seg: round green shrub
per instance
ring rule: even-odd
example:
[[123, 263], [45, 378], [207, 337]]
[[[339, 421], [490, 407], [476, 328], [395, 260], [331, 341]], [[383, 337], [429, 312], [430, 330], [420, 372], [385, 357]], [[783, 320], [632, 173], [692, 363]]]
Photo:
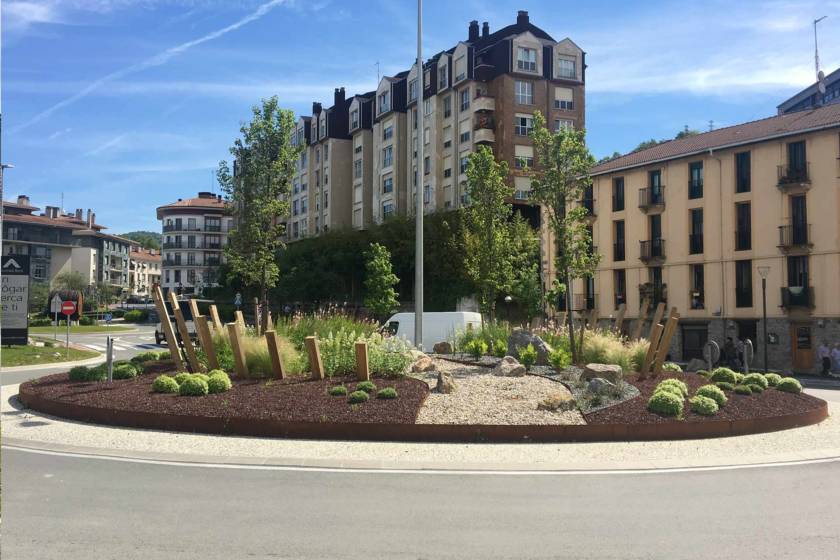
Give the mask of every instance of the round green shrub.
[[209, 392], [208, 382], [197, 376], [191, 375], [185, 379], [183, 383], [179, 384], [179, 394], [182, 396], [203, 396], [208, 394]]
[[392, 387], [387, 387], [378, 391], [377, 398], [382, 399], [395, 399], [398, 395], [396, 390]]
[[558, 347], [550, 352], [548, 355], [548, 361], [553, 368], [558, 372], [571, 365], [571, 354], [564, 349]]
[[206, 382], [210, 381], [209, 380], [209, 375], [202, 373], [193, 373], [192, 376], [197, 377], [201, 379]]
[[464, 348], [465, 352], [473, 356], [473, 358], [477, 360], [488, 352], [488, 344], [484, 340], [476, 338], [467, 342]]
[[743, 395], [751, 395], [753, 392], [750, 386], [741, 384], [735, 386], [734, 391], [735, 393]]
[[704, 385], [697, 389], [695, 395], [710, 398], [716, 402], [719, 408], [725, 405], [728, 399], [722, 389], [714, 385], [708, 384], [710, 385]]
[[668, 416], [678, 416], [682, 415], [684, 406], [682, 397], [668, 391], [657, 391], [649, 399], [647, 407], [649, 411]]
[[708, 377], [711, 375], [709, 371], [705, 370], [698, 370], [696, 373], [701, 376], [704, 377]]
[[157, 393], [179, 393], [179, 385], [175, 379], [168, 375], [160, 375], [153, 381], [153, 391]]
[[330, 388], [328, 392], [330, 396], [346, 396], [348, 393], [347, 387], [343, 385], [339, 385]]
[[753, 394], [759, 394], [763, 392], [764, 388], [760, 385], [752, 383], [747, 383], [749, 384], [746, 384], [751, 390]]
[[174, 378], [179, 385], [183, 384], [186, 380], [190, 378], [191, 374], [188, 372], [180, 372], [174, 376]]
[[711, 374], [710, 380], [714, 382], [726, 382], [735, 385], [737, 377], [736, 372], [728, 368], [724, 367], [720, 367], [713, 370]]
[[521, 347], [518, 349], [519, 355], [519, 359], [522, 365], [528, 370], [536, 363], [538, 355], [536, 350], [533, 345], [534, 344], [529, 343], [525, 348]]
[[691, 410], [696, 413], [707, 416], [713, 415], [718, 412], [719, 407], [716, 401], [709, 397], [700, 395], [696, 395], [689, 400]]
[[683, 372], [682, 368], [678, 364], [671, 362], [665, 362], [662, 367], [662, 371], [681, 373]]
[[735, 379], [735, 384], [745, 384], [744, 379], [745, 375], [739, 372], [735, 372], [735, 376], [736, 380]]
[[223, 393], [231, 389], [232, 383], [228, 375], [224, 372], [220, 370], [213, 370], [218, 372], [210, 375], [209, 374], [207, 383], [208, 387], [208, 392], [211, 394]]
[[688, 396], [689, 391], [687, 385], [682, 381], [673, 378], [669, 378], [662, 381], [658, 385], [654, 392], [655, 392], [661, 389], [666, 389], [669, 387], [675, 388], [682, 397]]
[[86, 366], [77, 366], [72, 368], [69, 372], [69, 379], [72, 381], [87, 381], [88, 379], [90, 369]]
[[504, 358], [507, 354], [507, 342], [503, 339], [499, 339], [494, 342], [493, 349], [493, 353], [495, 357]]
[[84, 315], [86, 316], [81, 316], [79, 319], [79, 325], [82, 326], [90, 326], [94, 324], [94, 320], [92, 317], [88, 316]]
[[162, 351], [157, 352], [157, 360], [166, 360], [170, 359], [171, 356], [170, 351], [166, 350]]
[[356, 391], [361, 391], [366, 393], [370, 393], [376, 391], [377, 387], [373, 382], [369, 381], [362, 381], [356, 384]]
[[107, 363], [104, 362], [88, 370], [87, 381], [105, 381], [107, 378]]
[[211, 377], [214, 375], [221, 375], [228, 376], [227, 372], [222, 369], [214, 369], [207, 372], [207, 375]]
[[138, 368], [134, 365], [130, 363], [121, 363], [114, 366], [112, 370], [112, 376], [114, 380], [119, 380], [135, 378], [138, 374]]
[[718, 382], [714, 383], [714, 385], [719, 388], [725, 391], [732, 391], [735, 389], [735, 385], [733, 383], [727, 382]]
[[768, 383], [768, 387], [776, 387], [781, 380], [782, 376], [778, 374], [773, 373], [769, 373], [764, 375], [764, 376]]
[[749, 385], [761, 385], [762, 389], [766, 389], [769, 387], [769, 383], [765, 376], [759, 373], [750, 373], [744, 377], [743, 383]]
[[136, 355], [130, 359], [131, 363], [140, 364], [150, 361], [154, 361], [159, 359], [158, 357], [159, 353], [155, 351], [147, 351]]
[[800, 383], [797, 379], [790, 377], [784, 377], [776, 384], [776, 389], [785, 392], [797, 394], [802, 392], [802, 387]]
[[349, 394], [348, 400], [350, 404], [357, 404], [365, 402], [369, 399], [368, 393], [361, 390], [357, 390]]

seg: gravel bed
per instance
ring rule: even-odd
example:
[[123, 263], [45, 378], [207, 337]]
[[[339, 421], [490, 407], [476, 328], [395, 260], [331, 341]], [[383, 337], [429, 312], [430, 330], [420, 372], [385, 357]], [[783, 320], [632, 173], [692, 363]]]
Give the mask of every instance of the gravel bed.
[[[437, 424], [538, 425], [585, 424], [583, 417], [579, 411], [556, 412], [537, 410], [537, 404], [548, 396], [560, 392], [568, 393], [568, 389], [561, 383], [537, 376], [511, 377], [494, 376], [481, 366], [461, 364], [435, 358], [436, 370], [451, 373], [458, 389], [452, 394], [429, 393], [416, 418], [418, 424]], [[427, 382], [432, 389], [436, 383], [437, 371], [422, 373], [411, 374]]]
[[534, 366], [531, 373], [543, 375], [561, 382], [570, 390], [577, 403], [580, 410], [585, 414], [608, 408], [639, 396], [641, 391], [632, 384], [624, 381], [617, 384], [615, 393], [599, 395], [593, 399], [594, 394], [587, 392], [588, 382], [579, 380], [584, 370], [576, 366], [570, 366], [559, 372], [548, 366]]

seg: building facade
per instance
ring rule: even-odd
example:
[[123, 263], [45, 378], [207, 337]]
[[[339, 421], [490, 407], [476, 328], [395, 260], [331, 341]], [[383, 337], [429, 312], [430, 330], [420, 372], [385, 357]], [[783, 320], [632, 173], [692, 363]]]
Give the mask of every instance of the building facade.
[[784, 114], [797, 111], [805, 110], [809, 110], [820, 106], [829, 104], [840, 103], [840, 67], [828, 75], [822, 80], [826, 91], [822, 94], [819, 89], [819, 83], [815, 83], [796, 94], [777, 106], [778, 114]]
[[142, 248], [138, 243], [132, 243], [129, 255], [129, 285], [131, 295], [142, 297], [152, 297], [152, 287], [156, 284], [160, 284], [161, 278], [161, 256], [160, 252], [153, 249], [148, 249]]
[[840, 340], [840, 103], [765, 119], [668, 142], [603, 163], [593, 169], [592, 210], [593, 243], [603, 258], [593, 279], [575, 284], [575, 310], [597, 309], [600, 318], [614, 317], [619, 304], [626, 303], [628, 324], [637, 317], [643, 300], [675, 307], [682, 316], [671, 349], [674, 360], [700, 357], [706, 341], [714, 340], [722, 347], [728, 337], [752, 339], [756, 349], [754, 367], [763, 367], [763, 319], [762, 281], [765, 276], [769, 367], [802, 372], [816, 371], [815, 349], [823, 340], [832, 344]]
[[157, 218], [162, 222], [161, 271], [161, 287], [167, 293], [172, 290], [177, 294], [192, 294], [201, 295], [204, 288], [218, 286], [218, 270], [224, 259], [223, 250], [227, 243], [227, 237], [233, 226], [230, 209], [228, 202], [210, 192], [199, 192], [196, 198], [183, 199], [157, 208]]

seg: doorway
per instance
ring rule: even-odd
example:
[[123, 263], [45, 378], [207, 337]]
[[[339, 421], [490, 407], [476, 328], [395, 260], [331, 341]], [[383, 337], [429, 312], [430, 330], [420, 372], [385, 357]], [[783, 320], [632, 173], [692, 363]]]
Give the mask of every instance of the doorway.
[[687, 361], [693, 359], [703, 359], [703, 349], [708, 341], [708, 326], [704, 324], [703, 325], [691, 324], [682, 325], [682, 360]]
[[796, 372], [809, 372], [813, 369], [814, 363], [813, 341], [812, 330], [809, 325], [791, 325], [791, 341], [793, 369]]

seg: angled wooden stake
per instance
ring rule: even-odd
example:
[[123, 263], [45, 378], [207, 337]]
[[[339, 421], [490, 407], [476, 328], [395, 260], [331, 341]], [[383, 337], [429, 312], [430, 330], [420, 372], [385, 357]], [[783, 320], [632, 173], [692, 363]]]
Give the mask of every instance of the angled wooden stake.
[[664, 330], [664, 326], [660, 324], [655, 324], [653, 332], [649, 341], [649, 346], [638, 377], [641, 381], [646, 378], [657, 352], [660, 339]]
[[670, 348], [670, 343], [676, 330], [676, 327], [680, 316], [675, 307], [671, 311], [671, 312], [659, 345], [657, 356], [653, 368], [652, 374], [655, 378], [662, 373], [662, 368]]
[[305, 338], [305, 345], [307, 349], [312, 377], [312, 379], [324, 379], [324, 371], [316, 336], [309, 336]]
[[202, 315], [197, 315], [193, 317], [196, 326], [196, 330], [200, 346], [207, 357], [209, 369], [219, 369], [219, 365], [208, 320], [206, 316]]
[[631, 337], [634, 341], [641, 337], [643, 327], [645, 323], [649, 309], [649, 302], [647, 298], [645, 298], [642, 303], [639, 313], [637, 321]]
[[613, 329], [616, 334], [621, 335], [623, 328], [624, 317], [626, 312], [626, 305], [623, 303], [619, 305], [619, 306]]
[[170, 353], [170, 357], [178, 369], [183, 368], [183, 360], [175, 332], [165, 305], [165, 301], [160, 286], [156, 285], [153, 290], [153, 295], [155, 304], [163, 331]]
[[264, 334], [267, 344], [268, 350], [272, 365], [274, 376], [280, 379], [284, 379], [285, 375], [282, 359], [280, 352], [280, 342], [275, 330], [266, 330]]
[[193, 373], [198, 373], [204, 370], [203, 369], [199, 361], [187, 327], [185, 319], [182, 311], [179, 307], [173, 310], [183, 346], [189, 363], [190, 369]]
[[237, 376], [244, 378], [249, 376], [246, 359], [243, 348], [241, 344], [239, 326], [235, 323], [228, 323], [226, 326], [230, 341], [232, 351], [234, 356], [235, 368]]
[[196, 299], [191, 297], [188, 301], [188, 303], [190, 310], [193, 319], [199, 315], [200, 315]]
[[219, 333], [223, 332], [223, 325], [220, 318], [217, 307], [214, 303], [210, 307], [210, 314], [212, 321], [214, 329], [218, 331]]
[[653, 329], [653, 325], [657, 324], [661, 322], [664, 314], [665, 308], [665, 304], [661, 302], [657, 305], [653, 318], [650, 333], [652, 334]]
[[241, 310], [237, 310], [235, 313], [235, 322], [239, 329], [241, 334], [245, 334], [246, 326], [244, 316]]
[[366, 342], [360, 341], [355, 343], [356, 372], [358, 381], [370, 380], [370, 377], [368, 355], [368, 346]]

